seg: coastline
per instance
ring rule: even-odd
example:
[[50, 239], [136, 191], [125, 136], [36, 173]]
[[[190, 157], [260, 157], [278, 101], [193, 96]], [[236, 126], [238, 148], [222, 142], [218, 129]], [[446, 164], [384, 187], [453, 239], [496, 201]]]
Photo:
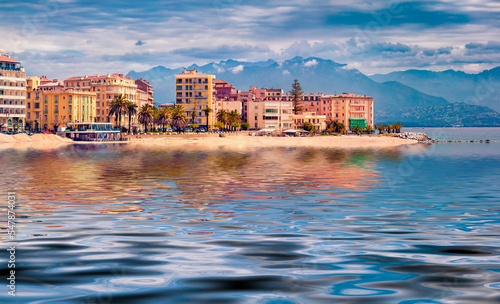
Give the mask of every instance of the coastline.
[[[225, 137], [220, 137], [216, 134], [207, 134], [167, 135], [154, 135], [128, 136], [131, 140], [118, 143], [137, 147], [169, 149], [204, 150], [215, 150], [222, 149], [240, 150], [260, 148], [281, 147], [337, 148], [352, 149], [368, 148], [373, 149], [389, 148], [419, 143], [417, 140], [402, 139], [397, 137], [385, 136], [323, 136], [319, 135], [312, 137], [281, 137], [249, 136], [248, 133], [238, 133], [236, 134], [226, 134]], [[97, 143], [89, 142], [75, 142], [69, 139], [60, 137], [56, 135], [37, 134], [30, 136], [25, 134], [11, 135], [2, 135], [0, 137], [0, 149], [53, 149], [72, 144], [112, 144], [118, 142], [101, 142]]]
[[374, 148], [378, 149], [395, 147], [419, 143], [417, 140], [402, 139], [397, 137], [383, 136], [323, 136], [319, 135], [312, 137], [280, 137], [250, 136], [247, 134], [231, 134], [221, 137], [210, 135], [192, 135], [171, 135], [167, 136], [161, 135], [131, 136], [129, 141], [130, 145], [152, 148], [172, 149], [176, 149], [180, 148], [188, 150], [216, 150], [221, 149], [242, 150], [260, 148], [283, 147], [336, 148], [352, 149], [369, 148]]

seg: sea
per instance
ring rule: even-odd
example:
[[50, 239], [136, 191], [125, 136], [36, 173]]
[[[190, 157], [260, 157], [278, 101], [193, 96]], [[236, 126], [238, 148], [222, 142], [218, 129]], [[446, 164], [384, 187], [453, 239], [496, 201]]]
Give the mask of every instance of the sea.
[[[264, 148], [241, 151], [226, 149], [207, 151], [132, 147], [126, 144], [71, 145], [55, 149], [0, 149], [1, 242], [2, 247], [0, 303], [263, 303], [378, 303], [382, 304], [473, 303], [500, 303], [500, 128], [417, 128], [402, 131], [423, 132], [442, 141], [435, 144], [420, 144], [384, 149]], [[15, 272], [13, 297], [12, 290], [11, 270]]]

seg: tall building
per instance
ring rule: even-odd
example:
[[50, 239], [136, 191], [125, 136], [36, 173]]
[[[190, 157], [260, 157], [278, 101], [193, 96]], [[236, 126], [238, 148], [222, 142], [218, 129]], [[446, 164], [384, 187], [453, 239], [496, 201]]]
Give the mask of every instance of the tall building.
[[96, 94], [92, 92], [70, 88], [61, 87], [62, 82], [55, 80], [44, 81], [41, 85], [41, 78], [31, 76], [28, 77], [26, 115], [26, 120], [32, 129], [41, 130], [51, 130], [58, 126], [64, 126], [68, 123], [79, 122], [94, 122], [96, 115]]
[[[195, 124], [202, 125], [208, 126], [214, 123], [215, 112], [214, 83], [215, 75], [199, 73], [195, 70], [186, 70], [182, 73], [175, 75], [175, 104], [183, 105], [186, 112], [187, 117], [191, 117], [192, 112], [196, 112]], [[203, 111], [207, 107], [213, 110], [207, 117]]]
[[2, 54], [0, 49], [0, 125], [2, 130], [16, 131], [24, 129], [26, 117], [26, 73], [20, 62]]
[[154, 92], [153, 87], [148, 81], [144, 80], [140, 78], [134, 81], [137, 86], [138, 98], [137, 96], [138, 106], [140, 107], [146, 103], [153, 107], [155, 106], [154, 98], [153, 96]]
[[[332, 95], [318, 94], [306, 94], [302, 96], [302, 112], [313, 112], [319, 115], [326, 115], [326, 119], [340, 122], [345, 124], [347, 130], [349, 130], [356, 125], [363, 127], [367, 125], [374, 126], [373, 113], [373, 97], [362, 95], [343, 93], [341, 94]], [[286, 95], [282, 98], [285, 100], [291, 100], [291, 95]]]
[[[86, 92], [91, 92], [96, 94], [96, 111], [95, 122], [109, 122], [114, 121], [114, 118], [109, 117], [109, 106], [112, 100], [121, 94], [127, 100], [137, 103], [137, 86], [134, 80], [128, 77], [124, 77], [123, 74], [112, 74], [102, 75], [98, 74], [94, 76], [89, 76], [71, 77], [65, 80], [65, 88], [69, 88], [78, 90], [82, 90]], [[137, 122], [137, 116], [135, 116], [132, 121]], [[125, 117], [122, 117], [122, 123], [126, 121]]]

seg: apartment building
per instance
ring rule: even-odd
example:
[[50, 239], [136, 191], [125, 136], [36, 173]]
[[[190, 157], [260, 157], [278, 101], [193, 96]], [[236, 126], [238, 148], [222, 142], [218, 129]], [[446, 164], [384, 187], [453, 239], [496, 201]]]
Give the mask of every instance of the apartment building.
[[[191, 117], [193, 111], [196, 113], [195, 123], [199, 125], [207, 126], [214, 124], [215, 113], [215, 98], [214, 83], [215, 75], [199, 73], [195, 70], [190, 70], [184, 69], [184, 72], [176, 75], [175, 78], [175, 104], [184, 106], [187, 117]], [[207, 117], [202, 110], [208, 107], [213, 110]]]
[[61, 82], [56, 80], [45, 81], [41, 82], [41, 78], [34, 76], [28, 77], [26, 113], [26, 121], [30, 124], [32, 129], [41, 130], [51, 130], [55, 127], [60, 126], [64, 126], [68, 123], [81, 122], [92, 122], [96, 120], [96, 93], [70, 88], [61, 88]]
[[154, 98], [154, 93], [153, 86], [147, 81], [141, 78], [138, 79], [134, 81], [137, 86], [138, 97], [137, 98], [139, 107], [140, 107], [145, 104], [149, 104], [152, 107], [156, 106], [155, 105]]
[[[67, 89], [81, 90], [85, 92], [96, 93], [96, 122], [111, 122], [115, 118], [108, 117], [110, 108], [111, 101], [119, 95], [122, 95], [124, 99], [137, 103], [137, 86], [134, 80], [128, 77], [124, 77], [123, 74], [110, 74], [104, 75], [98, 74], [94, 76], [88, 76], [70, 77], [64, 81], [65, 87]], [[133, 122], [137, 123], [137, 117], [133, 117]], [[126, 118], [122, 116], [122, 124], [124, 123]]]
[[24, 129], [26, 118], [26, 73], [20, 62], [2, 54], [0, 49], [0, 124], [2, 131], [15, 131]]

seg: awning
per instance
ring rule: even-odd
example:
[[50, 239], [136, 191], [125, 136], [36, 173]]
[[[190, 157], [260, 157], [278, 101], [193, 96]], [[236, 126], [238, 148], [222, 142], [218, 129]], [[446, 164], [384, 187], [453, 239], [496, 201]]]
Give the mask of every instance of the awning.
[[294, 133], [298, 132], [298, 130], [290, 129], [288, 130], [283, 131], [286, 133]]
[[257, 132], [273, 132], [277, 130], [275, 129], [262, 129]]

